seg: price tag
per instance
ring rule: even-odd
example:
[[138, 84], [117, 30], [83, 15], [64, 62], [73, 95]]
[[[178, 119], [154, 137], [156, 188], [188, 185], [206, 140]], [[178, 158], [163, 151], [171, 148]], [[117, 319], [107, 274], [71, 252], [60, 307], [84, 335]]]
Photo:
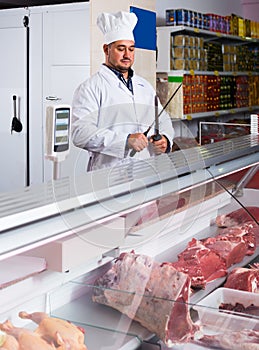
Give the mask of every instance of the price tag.
[[220, 116], [220, 113], [219, 112], [215, 112], [215, 116], [218, 117]]
[[192, 120], [193, 119], [191, 115], [187, 115], [186, 118], [188, 120]]
[[199, 33], [199, 28], [194, 28], [194, 32], [197, 33]]
[[192, 68], [190, 71], [190, 75], [194, 76], [195, 74], [194, 70]]
[[216, 36], [221, 37], [222, 37], [222, 34], [220, 32], [216, 32]]
[[215, 76], [219, 76], [219, 72], [217, 70], [215, 71], [214, 72]]

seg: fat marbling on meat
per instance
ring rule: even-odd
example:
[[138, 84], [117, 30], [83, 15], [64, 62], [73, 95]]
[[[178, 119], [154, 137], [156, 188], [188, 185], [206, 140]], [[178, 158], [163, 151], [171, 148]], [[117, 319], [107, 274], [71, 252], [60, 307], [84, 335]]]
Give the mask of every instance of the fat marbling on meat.
[[228, 227], [237, 226], [244, 223], [256, 220], [258, 224], [259, 220], [259, 207], [253, 206], [247, 206], [246, 209], [242, 208], [233, 211], [226, 214], [219, 215], [217, 216], [215, 221], [218, 227]]
[[254, 264], [250, 268], [242, 267], [238, 267], [234, 269], [230, 272], [224, 285], [225, 288], [235, 289], [245, 291], [256, 293], [259, 293], [259, 264]]
[[188, 303], [190, 294], [190, 276], [178, 271], [168, 264], [161, 264], [150, 257], [145, 255], [141, 255], [132, 253], [122, 253], [115, 263], [103, 276], [96, 280], [93, 292], [93, 301], [102, 304], [107, 305], [117, 310], [126, 315], [131, 319], [137, 321], [151, 332], [156, 334], [167, 346], [177, 343], [188, 342], [199, 329], [193, 322], [190, 316]]
[[204, 245], [204, 243], [197, 239], [193, 238], [188, 244], [185, 250], [182, 251], [178, 256], [178, 261], [170, 263], [169, 264], [178, 270], [185, 273], [189, 275], [191, 279], [191, 284], [192, 288], [205, 288], [207, 283], [218, 278], [223, 277], [227, 274], [226, 265], [225, 261], [221, 258], [219, 254], [213, 251]]

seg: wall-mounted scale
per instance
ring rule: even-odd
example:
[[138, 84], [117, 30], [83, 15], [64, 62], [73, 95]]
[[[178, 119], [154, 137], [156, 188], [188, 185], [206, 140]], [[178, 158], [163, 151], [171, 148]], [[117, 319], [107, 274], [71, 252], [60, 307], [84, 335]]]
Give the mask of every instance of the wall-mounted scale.
[[46, 128], [45, 157], [53, 162], [53, 178], [54, 180], [59, 178], [59, 172], [60, 162], [64, 161], [69, 154], [70, 144], [70, 123], [71, 107], [68, 105], [54, 105], [46, 107]]

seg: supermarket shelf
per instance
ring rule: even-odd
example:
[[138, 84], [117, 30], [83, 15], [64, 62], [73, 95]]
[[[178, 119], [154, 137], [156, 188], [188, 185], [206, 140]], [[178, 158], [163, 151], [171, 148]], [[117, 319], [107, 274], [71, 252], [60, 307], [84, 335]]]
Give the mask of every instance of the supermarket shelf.
[[[182, 115], [184, 116], [181, 118], [179, 119], [184, 120], [189, 120], [203, 118], [212, 117], [216, 117], [228, 115], [245, 112], [258, 112], [259, 110], [259, 106], [250, 106], [252, 107], [232, 108], [234, 109], [219, 110], [215, 111], [198, 113], [188, 114]], [[178, 119], [173, 119], [173, 121], [176, 120]]]
[[[157, 72], [171, 72], [171, 38], [172, 34], [187, 32], [188, 33], [192, 33], [198, 36], [203, 37], [204, 41], [209, 40], [218, 40], [222, 43], [244, 45], [252, 44], [254, 45], [258, 45], [259, 39], [250, 38], [246, 37], [246, 38], [231, 35], [223, 33], [219, 33], [201, 29], [188, 27], [184, 26], [162, 26], [157, 28], [157, 46], [158, 50], [157, 67]], [[234, 75], [237, 72], [229, 72]], [[250, 75], [252, 73], [242, 72]], [[227, 71], [225, 75], [230, 74]], [[210, 73], [215, 74], [215, 71]], [[205, 73], [208, 74], [208, 72]]]
[[170, 80], [170, 77], [182, 77], [185, 75], [207, 75], [226, 76], [258, 76], [259, 74], [259, 72], [243, 71], [208, 71], [190, 70], [171, 70], [167, 72], [158, 72], [157, 70], [157, 73], [168, 73], [168, 80]]
[[197, 28], [194, 28], [186, 26], [174, 26], [166, 25], [168, 26], [164, 26], [158, 27], [158, 29], [163, 31], [167, 31], [170, 33], [181, 32], [183, 31], [199, 35], [199, 34], [204, 37], [212, 38], [216, 39], [216, 38], [228, 40], [232, 42], [235, 41], [241, 43], [243, 43], [242, 42], [247, 44], [252, 43], [250, 44], [255, 44], [259, 43], [259, 39], [247, 37], [242, 37], [224, 33], [216, 32], [211, 31]]

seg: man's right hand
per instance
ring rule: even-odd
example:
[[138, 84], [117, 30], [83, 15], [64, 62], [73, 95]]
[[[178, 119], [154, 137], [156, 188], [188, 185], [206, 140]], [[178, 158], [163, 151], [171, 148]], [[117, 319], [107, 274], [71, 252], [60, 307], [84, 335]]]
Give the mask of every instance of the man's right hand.
[[136, 133], [134, 134], [130, 134], [128, 137], [128, 144], [127, 144], [129, 149], [132, 149], [136, 151], [136, 152], [140, 152], [141, 151], [148, 146], [148, 140], [146, 136], [142, 133]]

